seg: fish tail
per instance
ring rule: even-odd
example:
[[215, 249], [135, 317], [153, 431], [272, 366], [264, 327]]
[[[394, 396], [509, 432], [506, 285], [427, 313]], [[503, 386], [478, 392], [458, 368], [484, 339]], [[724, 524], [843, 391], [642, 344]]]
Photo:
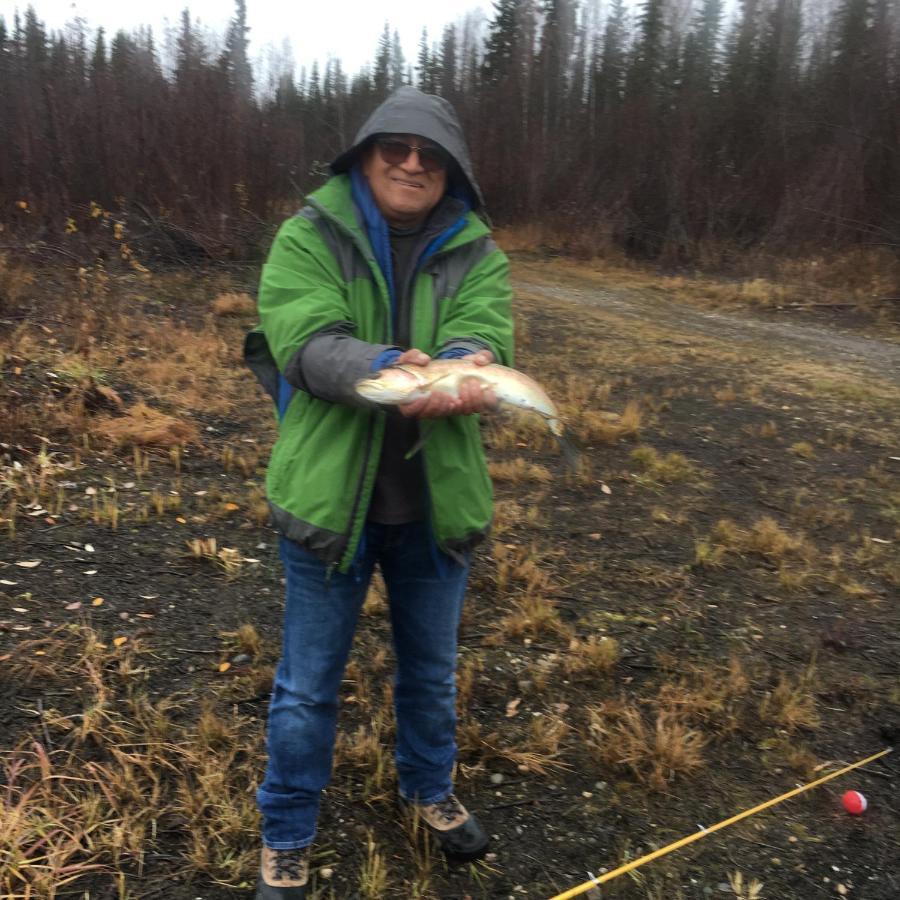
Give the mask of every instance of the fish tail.
[[558, 440], [565, 464], [573, 473], [579, 473], [582, 468], [582, 457], [580, 452], [573, 442], [566, 434], [556, 436]]
[[551, 431], [559, 444], [562, 455], [566, 466], [571, 472], [576, 473], [580, 472], [582, 467], [582, 458], [581, 453], [571, 437], [566, 431], [561, 422], [557, 419], [552, 419], [548, 422]]

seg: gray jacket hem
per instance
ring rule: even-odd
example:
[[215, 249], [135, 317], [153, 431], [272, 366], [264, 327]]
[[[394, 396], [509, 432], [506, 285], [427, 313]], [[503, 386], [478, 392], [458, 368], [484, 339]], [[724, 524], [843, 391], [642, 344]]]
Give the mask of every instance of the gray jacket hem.
[[285, 537], [297, 543], [327, 564], [335, 564], [339, 562], [346, 546], [346, 536], [311, 524], [300, 519], [269, 501], [272, 523], [276, 530]]

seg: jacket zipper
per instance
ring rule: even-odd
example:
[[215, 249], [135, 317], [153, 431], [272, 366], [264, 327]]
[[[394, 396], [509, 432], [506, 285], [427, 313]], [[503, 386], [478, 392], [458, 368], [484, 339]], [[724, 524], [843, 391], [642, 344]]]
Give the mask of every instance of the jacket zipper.
[[436, 291], [436, 283], [438, 274], [436, 269], [432, 268], [430, 272], [432, 279], [431, 291], [432, 297], [432, 327], [431, 346], [435, 346], [438, 330], [439, 302]]

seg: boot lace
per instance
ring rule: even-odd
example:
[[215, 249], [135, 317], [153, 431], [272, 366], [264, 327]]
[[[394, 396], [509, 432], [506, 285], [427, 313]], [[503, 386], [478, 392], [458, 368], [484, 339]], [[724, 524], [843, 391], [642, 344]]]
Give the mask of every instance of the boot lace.
[[274, 870], [273, 879], [278, 880], [293, 880], [300, 881], [304, 877], [306, 865], [307, 852], [306, 848], [280, 850], [275, 853], [273, 863]]

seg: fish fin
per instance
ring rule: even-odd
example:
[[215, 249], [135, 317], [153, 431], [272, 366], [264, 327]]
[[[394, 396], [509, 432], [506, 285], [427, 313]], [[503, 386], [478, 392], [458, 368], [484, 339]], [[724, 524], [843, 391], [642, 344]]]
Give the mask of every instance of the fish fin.
[[439, 376], [432, 380], [422, 384], [422, 388], [426, 389], [429, 388], [433, 388], [435, 385], [448, 378], [455, 377], [455, 373], [451, 372]]
[[404, 460], [409, 460], [419, 452], [431, 436], [437, 421], [432, 420], [427, 423], [421, 428], [419, 437], [415, 443], [404, 455]]

